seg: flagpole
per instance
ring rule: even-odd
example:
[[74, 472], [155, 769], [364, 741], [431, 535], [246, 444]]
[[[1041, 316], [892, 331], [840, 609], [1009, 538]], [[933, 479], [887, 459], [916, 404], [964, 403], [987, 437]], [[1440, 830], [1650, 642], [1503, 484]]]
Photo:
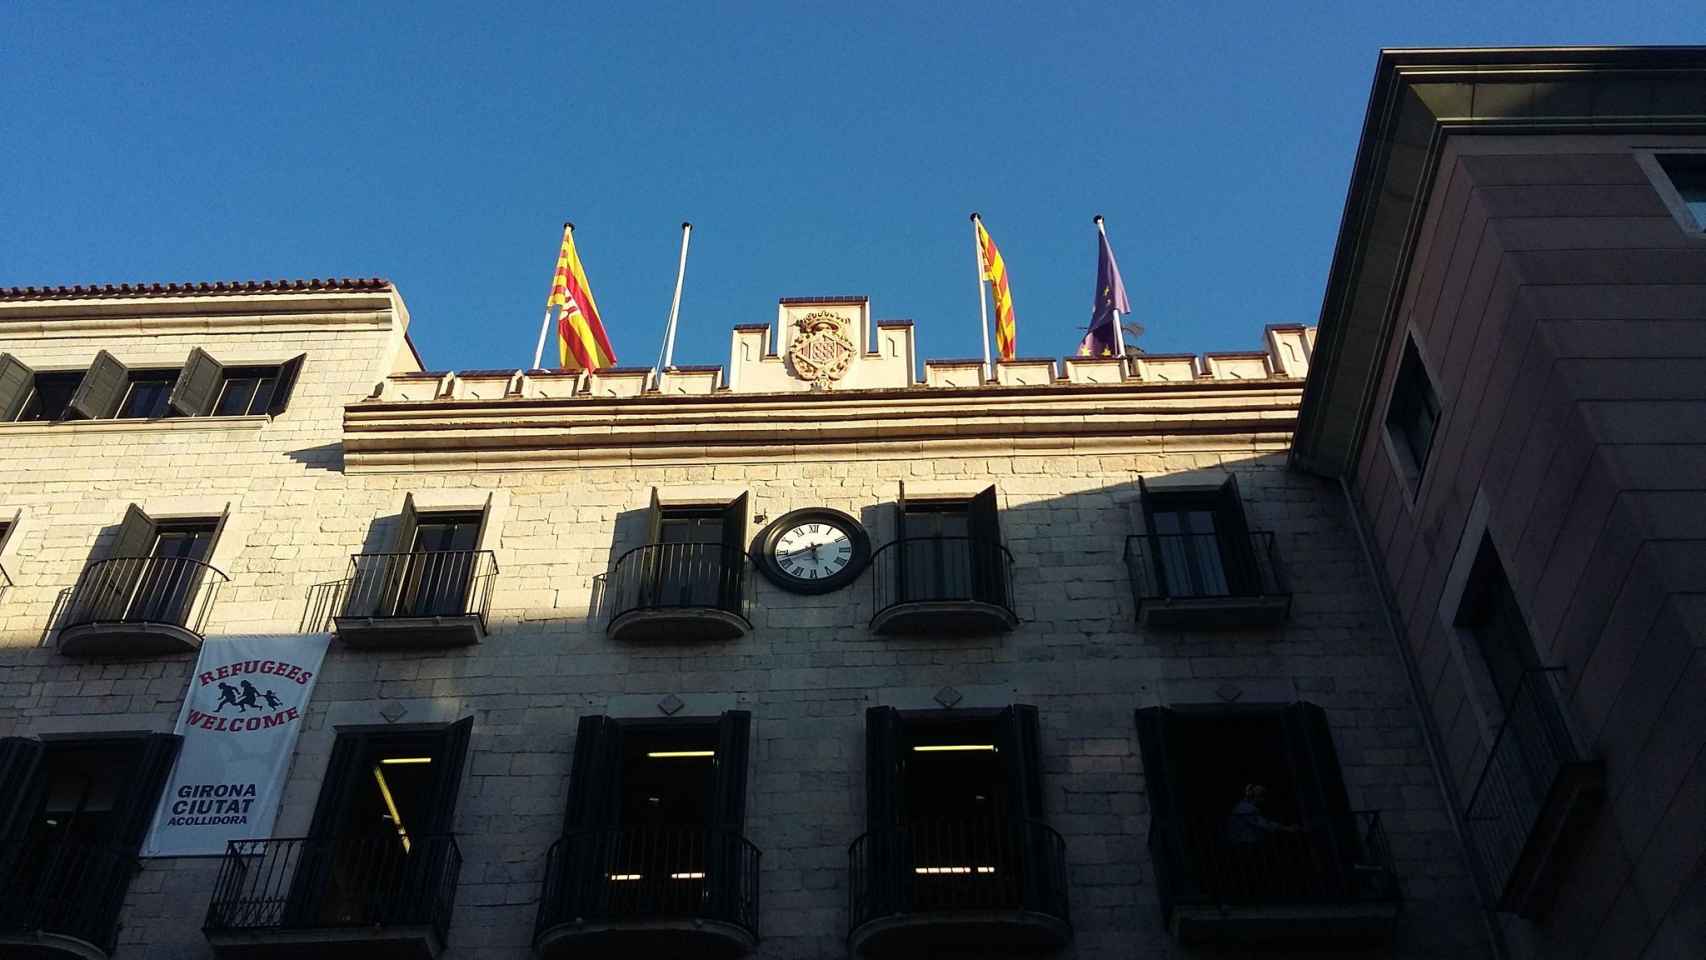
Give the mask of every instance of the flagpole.
[[[1121, 358], [1125, 357], [1123, 326], [1120, 320], [1120, 314], [1116, 304], [1113, 309], [1114, 317], [1114, 330], [1116, 345], [1115, 355]], [[1108, 240], [1103, 217], [1099, 214], [1094, 216], [1093, 221], [1099, 233], [1101, 242], [1108, 245], [1111, 251], [1111, 244]], [[1098, 249], [1098, 259], [1102, 251]]]
[[[532, 366], [530, 369], [541, 369], [542, 356], [551, 317], [551, 298], [549, 290], [545, 309]], [[564, 238], [571, 236], [574, 226], [571, 222], [564, 222]], [[552, 281], [552, 289], [554, 289], [556, 275], [553, 270]]]
[[988, 332], [989, 328], [987, 313], [987, 298], [985, 294], [985, 274], [982, 245], [978, 230], [980, 219], [978, 212], [974, 212], [969, 216], [973, 224], [974, 244], [974, 261], [977, 267], [977, 280], [980, 311], [980, 331], [982, 336], [983, 354], [983, 370], [985, 383], [992, 378], [990, 349]]
[[673, 350], [677, 327], [678, 314], [682, 291], [690, 236], [692, 224], [684, 221], [682, 225], [682, 236], [677, 278], [666, 328], [665, 343], [658, 367], [654, 372], [654, 378], [660, 391], [665, 372], [673, 367]]

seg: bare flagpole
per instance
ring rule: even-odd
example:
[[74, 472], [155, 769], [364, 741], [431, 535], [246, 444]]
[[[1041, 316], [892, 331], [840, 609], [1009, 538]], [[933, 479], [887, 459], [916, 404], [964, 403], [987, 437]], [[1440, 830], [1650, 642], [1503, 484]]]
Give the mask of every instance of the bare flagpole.
[[[550, 324], [552, 309], [552, 299], [549, 292], [531, 369], [541, 369], [542, 356]], [[574, 226], [571, 222], [564, 222], [564, 237], [565, 243], [571, 237]], [[555, 290], [556, 274], [553, 270], [551, 292]]]
[[981, 323], [980, 327], [983, 349], [983, 375], [986, 382], [992, 377], [987, 310], [987, 299], [985, 295], [985, 273], [981, 240], [978, 229], [980, 218], [976, 211], [969, 216], [973, 224], [974, 244], [974, 261], [977, 267], [977, 281]]
[[682, 237], [677, 278], [666, 328], [665, 340], [658, 365], [654, 372], [654, 379], [661, 391], [663, 375], [673, 366], [673, 349], [675, 341], [679, 308], [682, 293], [689, 242], [692, 224], [684, 221], [682, 225]]
[[[1124, 345], [1124, 333], [1119, 311], [1116, 303], [1114, 310], [1114, 316], [1116, 347], [1115, 355], [1122, 358], [1126, 355]], [[1108, 244], [1110, 251], [1112, 246], [1107, 239], [1107, 234], [1103, 217], [1098, 214], [1093, 219], [1102, 241]], [[1100, 250], [1097, 257], [1100, 258]]]

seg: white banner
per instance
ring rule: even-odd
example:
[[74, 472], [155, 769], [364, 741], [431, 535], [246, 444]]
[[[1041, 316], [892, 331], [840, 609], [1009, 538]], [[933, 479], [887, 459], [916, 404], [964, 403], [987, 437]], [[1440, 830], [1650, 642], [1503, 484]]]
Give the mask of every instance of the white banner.
[[287, 771], [331, 634], [210, 637], [203, 643], [175, 731], [184, 741], [141, 853], [145, 858], [224, 854], [228, 841], [270, 837], [282, 797]]

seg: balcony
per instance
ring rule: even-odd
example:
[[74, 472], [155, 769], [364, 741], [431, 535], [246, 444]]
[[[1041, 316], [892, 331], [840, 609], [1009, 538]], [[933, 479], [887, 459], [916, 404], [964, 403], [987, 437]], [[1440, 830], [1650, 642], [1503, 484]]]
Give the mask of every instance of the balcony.
[[134, 855], [114, 847], [71, 843], [53, 840], [30, 840], [0, 843], [0, 955], [21, 960], [49, 960], [53, 958], [81, 958], [85, 960], [104, 960], [114, 951], [120, 907], [137, 864]]
[[910, 634], [929, 633], [963, 635], [1008, 632], [1019, 622], [1012, 608], [1012, 557], [1005, 547], [995, 539], [958, 536], [900, 538], [876, 550], [872, 557], [873, 611], [871, 631], [882, 634]]
[[746, 611], [745, 556], [718, 543], [688, 543], [659, 543], [635, 548], [622, 555], [604, 578], [601, 603], [608, 616], [607, 636], [613, 640], [640, 641], [718, 641], [738, 638], [751, 630]]
[[222, 861], [203, 929], [214, 955], [222, 960], [296, 960], [311, 955], [320, 960], [429, 960], [444, 953], [462, 858], [453, 836], [374, 836], [333, 840], [293, 839], [231, 841]]
[[690, 826], [649, 826], [581, 831], [566, 835], [551, 846], [546, 859], [544, 886], [535, 926], [535, 955], [545, 960], [587, 957], [735, 957], [750, 951], [758, 941], [760, 851], [737, 832]]
[[864, 834], [850, 845], [849, 950], [852, 957], [928, 956], [951, 951], [957, 956], [981, 949], [993, 953], [1050, 951], [1069, 942], [1072, 934], [1068, 906], [1064, 840], [1053, 829], [1035, 819], [1003, 822], [924, 821]]
[[1545, 668], [1525, 672], [1513, 692], [1480, 777], [1468, 803], [1465, 820], [1472, 844], [1498, 910], [1538, 919], [1548, 910], [1569, 859], [1599, 809], [1604, 793], [1603, 765], [1580, 749], [1570, 733], [1553, 692], [1553, 678], [1562, 668]]
[[1148, 842], [1165, 923], [1180, 942], [1266, 943], [1275, 942], [1345, 946], [1383, 942], [1391, 937], [1399, 910], [1399, 893], [1390, 851], [1377, 812], [1368, 811], [1318, 818], [1294, 830], [1266, 830], [1258, 817], [1243, 825], [1234, 817], [1178, 822], [1152, 820]]
[[202, 642], [205, 624], [221, 586], [228, 580], [224, 573], [196, 559], [150, 556], [113, 558], [88, 564], [69, 593], [59, 625], [58, 650], [67, 656], [144, 656], [195, 651]]
[[1215, 628], [1270, 625], [1285, 622], [1290, 612], [1291, 594], [1270, 532], [1253, 532], [1230, 538], [1215, 534], [1137, 535], [1127, 537], [1125, 557], [1131, 577], [1139, 622], [1152, 627]]
[[485, 638], [491, 594], [498, 571], [493, 552], [485, 550], [358, 554], [351, 557], [350, 577], [342, 584], [342, 606], [332, 620], [341, 643], [357, 649], [433, 649], [473, 645]]

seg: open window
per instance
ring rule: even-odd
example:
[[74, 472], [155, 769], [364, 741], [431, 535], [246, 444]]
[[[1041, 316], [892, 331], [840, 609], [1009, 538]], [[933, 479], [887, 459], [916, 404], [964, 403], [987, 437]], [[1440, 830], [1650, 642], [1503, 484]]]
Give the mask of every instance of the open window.
[[135, 856], [152, 821], [159, 798], [181, 742], [177, 735], [154, 735], [43, 742], [19, 738], [0, 739], [0, 942], [21, 950], [39, 943], [41, 932], [75, 938], [112, 952], [116, 936], [118, 913], [135, 868]]
[[225, 366], [204, 350], [195, 348], [170, 387], [169, 405], [172, 410], [183, 416], [244, 416], [282, 413], [287, 404], [306, 355], [300, 355], [280, 365], [256, 366]]
[[535, 943], [541, 956], [572, 956], [591, 945], [616, 946], [623, 938], [674, 955], [694, 955], [699, 947], [722, 954], [748, 949], [756, 939], [758, 851], [744, 836], [751, 717], [746, 711], [728, 711], [712, 719], [630, 720], [588, 715], [579, 720], [562, 837], [548, 855], [546, 885]]
[[70, 400], [85, 375], [82, 371], [58, 372], [36, 372], [13, 355], [0, 353], [0, 422], [39, 422], [60, 420], [66, 417]]
[[1290, 598], [1274, 550], [1272, 533], [1250, 531], [1236, 477], [1228, 473], [1217, 482], [1152, 484], [1140, 477], [1141, 503], [1147, 532], [1129, 539], [1126, 557], [1132, 571], [1140, 619], [1152, 625], [1210, 627], [1255, 625], [1279, 622], [1289, 613]]
[[174, 417], [276, 415], [285, 410], [306, 355], [275, 365], [226, 367], [201, 348], [195, 348], [181, 368], [131, 368], [104, 350], [98, 353], [87, 371], [37, 373], [11, 354], [0, 354], [0, 422], [78, 419], [154, 419]]
[[104, 557], [88, 564], [73, 588], [60, 630], [60, 651], [69, 654], [141, 654], [189, 650], [198, 645], [207, 616], [226, 576], [208, 563], [227, 516], [156, 519], [132, 503]]
[[998, 498], [994, 485], [971, 497], [909, 496], [902, 483], [895, 505], [895, 540], [872, 555], [877, 590], [873, 628], [879, 632], [984, 632], [1010, 630], [1018, 621], [1012, 610], [1011, 558], [1001, 538]]
[[[891, 707], [873, 707], [866, 712], [866, 832], [850, 850], [853, 885], [853, 935], [868, 955], [919, 947], [906, 938], [959, 927], [968, 911], [986, 912], [998, 919], [981, 933], [995, 943], [1053, 944], [1069, 934], [1061, 838], [1045, 823], [1038, 714], [1033, 706], [1017, 705], [997, 711], [903, 713]], [[918, 918], [912, 934], [898, 935], [882, 921], [897, 914]]]
[[1151, 814], [1150, 848], [1165, 919], [1180, 940], [1277, 939], [1300, 935], [1358, 940], [1389, 936], [1396, 914], [1397, 894], [1390, 858], [1377, 812], [1351, 810], [1325, 712], [1311, 703], [1284, 706], [1147, 708], [1137, 710], [1136, 719]]
[[605, 580], [603, 604], [609, 615], [608, 632], [612, 639], [639, 640], [719, 640], [742, 636], [750, 626], [745, 617], [746, 575], [746, 536], [750, 498], [744, 493], [726, 502], [668, 503], [654, 487], [646, 514], [647, 542], [620, 555]]
[[335, 618], [339, 637], [354, 645], [451, 646], [478, 642], [484, 634], [485, 618], [497, 569], [492, 551], [479, 549], [490, 515], [492, 499], [488, 494], [483, 508], [418, 511], [411, 493], [406, 497], [386, 552], [354, 554], [341, 613]]
[[1706, 231], [1706, 153], [1658, 153], [1654, 158], [1674, 191], [1689, 222], [1683, 225], [1695, 232]]

